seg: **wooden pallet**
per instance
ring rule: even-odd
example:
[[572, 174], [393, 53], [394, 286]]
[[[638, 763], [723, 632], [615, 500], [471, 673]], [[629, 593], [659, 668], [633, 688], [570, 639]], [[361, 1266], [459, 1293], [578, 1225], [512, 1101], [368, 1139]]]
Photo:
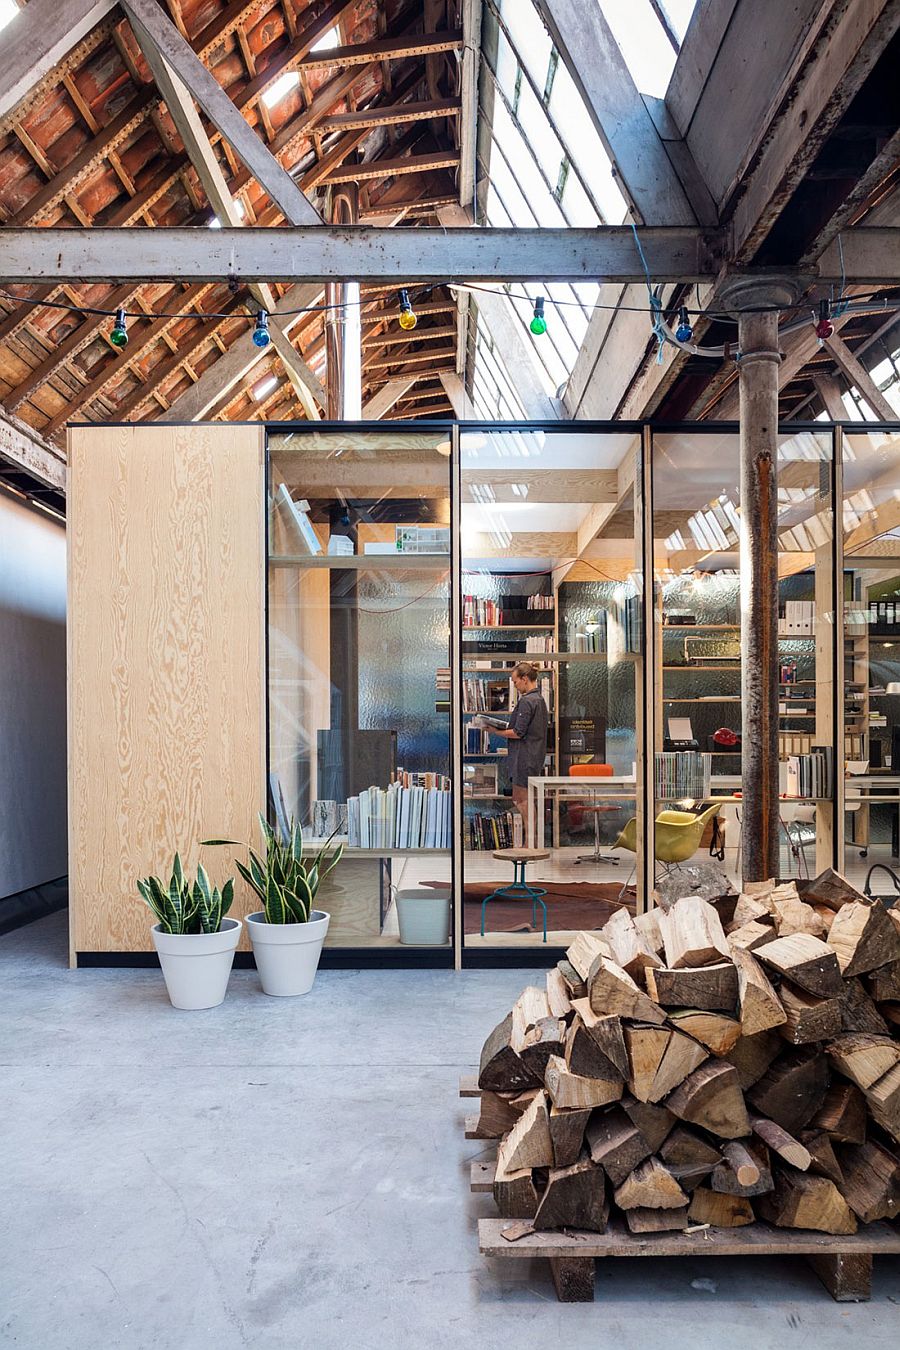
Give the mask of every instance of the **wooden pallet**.
[[873, 1255], [900, 1253], [900, 1233], [883, 1223], [870, 1224], [854, 1235], [834, 1236], [798, 1230], [777, 1229], [761, 1221], [740, 1229], [706, 1228], [694, 1233], [679, 1232], [633, 1235], [618, 1221], [611, 1222], [606, 1234], [531, 1230], [512, 1242], [503, 1236], [504, 1230], [514, 1234], [526, 1227], [521, 1221], [493, 1218], [478, 1221], [479, 1249], [483, 1255], [508, 1259], [547, 1258], [559, 1301], [567, 1302], [593, 1301], [595, 1260], [608, 1257], [719, 1256], [803, 1256], [837, 1302], [863, 1302], [870, 1299]]
[[[804, 1257], [836, 1302], [856, 1302], [870, 1299], [873, 1255], [900, 1254], [900, 1229], [884, 1222], [864, 1226], [854, 1235], [835, 1236], [792, 1229], [778, 1229], [762, 1221], [737, 1229], [705, 1227], [694, 1233], [681, 1231], [653, 1234], [631, 1234], [620, 1220], [614, 1220], [606, 1233], [534, 1231], [523, 1221], [495, 1218], [478, 1220], [480, 1253], [499, 1258], [548, 1258], [551, 1273], [560, 1302], [594, 1301], [594, 1261], [606, 1257], [675, 1256], [741, 1256], [790, 1255]], [[472, 1161], [470, 1169], [470, 1188], [473, 1193], [492, 1193], [497, 1159], [493, 1156]], [[460, 1098], [480, 1098], [476, 1075], [463, 1075], [460, 1081]], [[471, 1131], [478, 1117], [467, 1117], [467, 1138], [479, 1137]]]

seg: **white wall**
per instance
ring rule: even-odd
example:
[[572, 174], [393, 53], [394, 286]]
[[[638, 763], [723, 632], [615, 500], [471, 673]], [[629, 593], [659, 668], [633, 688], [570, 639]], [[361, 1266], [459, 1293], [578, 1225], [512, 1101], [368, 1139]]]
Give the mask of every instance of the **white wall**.
[[0, 898], [67, 874], [66, 809], [66, 548], [64, 527], [44, 513], [0, 491]]

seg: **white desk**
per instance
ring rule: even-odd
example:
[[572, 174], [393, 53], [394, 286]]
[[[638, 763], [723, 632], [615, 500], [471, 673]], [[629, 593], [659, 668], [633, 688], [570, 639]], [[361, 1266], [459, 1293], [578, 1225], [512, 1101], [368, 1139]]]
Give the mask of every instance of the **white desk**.
[[[548, 790], [557, 804], [561, 796], [584, 798], [601, 798], [605, 801], [636, 801], [636, 781], [633, 775], [599, 777], [546, 776], [530, 777], [528, 781], [527, 820], [527, 846], [544, 848], [546, 835], [545, 810]], [[559, 813], [556, 809], [553, 819], [553, 848], [559, 848]], [[621, 791], [622, 787], [631, 787], [630, 793]], [[539, 843], [535, 842], [539, 831], [540, 835]]]

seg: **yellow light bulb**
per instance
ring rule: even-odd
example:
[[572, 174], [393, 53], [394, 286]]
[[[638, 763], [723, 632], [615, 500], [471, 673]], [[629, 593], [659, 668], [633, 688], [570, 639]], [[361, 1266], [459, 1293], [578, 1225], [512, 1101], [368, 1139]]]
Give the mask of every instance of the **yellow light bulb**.
[[417, 317], [412, 310], [403, 310], [399, 317], [399, 323], [401, 328], [406, 331], [414, 329], [417, 325]]

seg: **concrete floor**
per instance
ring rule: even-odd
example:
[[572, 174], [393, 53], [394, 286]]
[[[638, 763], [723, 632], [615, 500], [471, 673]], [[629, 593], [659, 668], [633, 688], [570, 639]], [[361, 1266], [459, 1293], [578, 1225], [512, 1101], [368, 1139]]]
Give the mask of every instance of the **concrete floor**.
[[884, 1257], [876, 1264], [875, 1297], [866, 1305], [835, 1305], [801, 1259], [616, 1261], [599, 1268], [595, 1305], [558, 1305], [545, 1262], [488, 1262], [477, 1254], [475, 1218], [491, 1212], [490, 1197], [467, 1194], [467, 1164], [480, 1150], [462, 1137], [463, 1104], [456, 1095], [459, 1073], [472, 1068], [485, 1035], [530, 977], [524, 972], [334, 972], [321, 974], [310, 997], [284, 1003], [261, 996], [253, 972], [235, 972], [225, 1005], [208, 1013], [178, 1014], [168, 1006], [158, 971], [66, 969], [65, 916], [59, 913], [0, 939], [0, 1129], [3, 1138], [0, 1345], [27, 1350], [230, 1350], [383, 1349], [397, 1341], [426, 1350], [604, 1345], [685, 1350], [804, 1347], [843, 1350], [850, 1338], [868, 1350], [895, 1349], [900, 1328], [900, 1260]]

